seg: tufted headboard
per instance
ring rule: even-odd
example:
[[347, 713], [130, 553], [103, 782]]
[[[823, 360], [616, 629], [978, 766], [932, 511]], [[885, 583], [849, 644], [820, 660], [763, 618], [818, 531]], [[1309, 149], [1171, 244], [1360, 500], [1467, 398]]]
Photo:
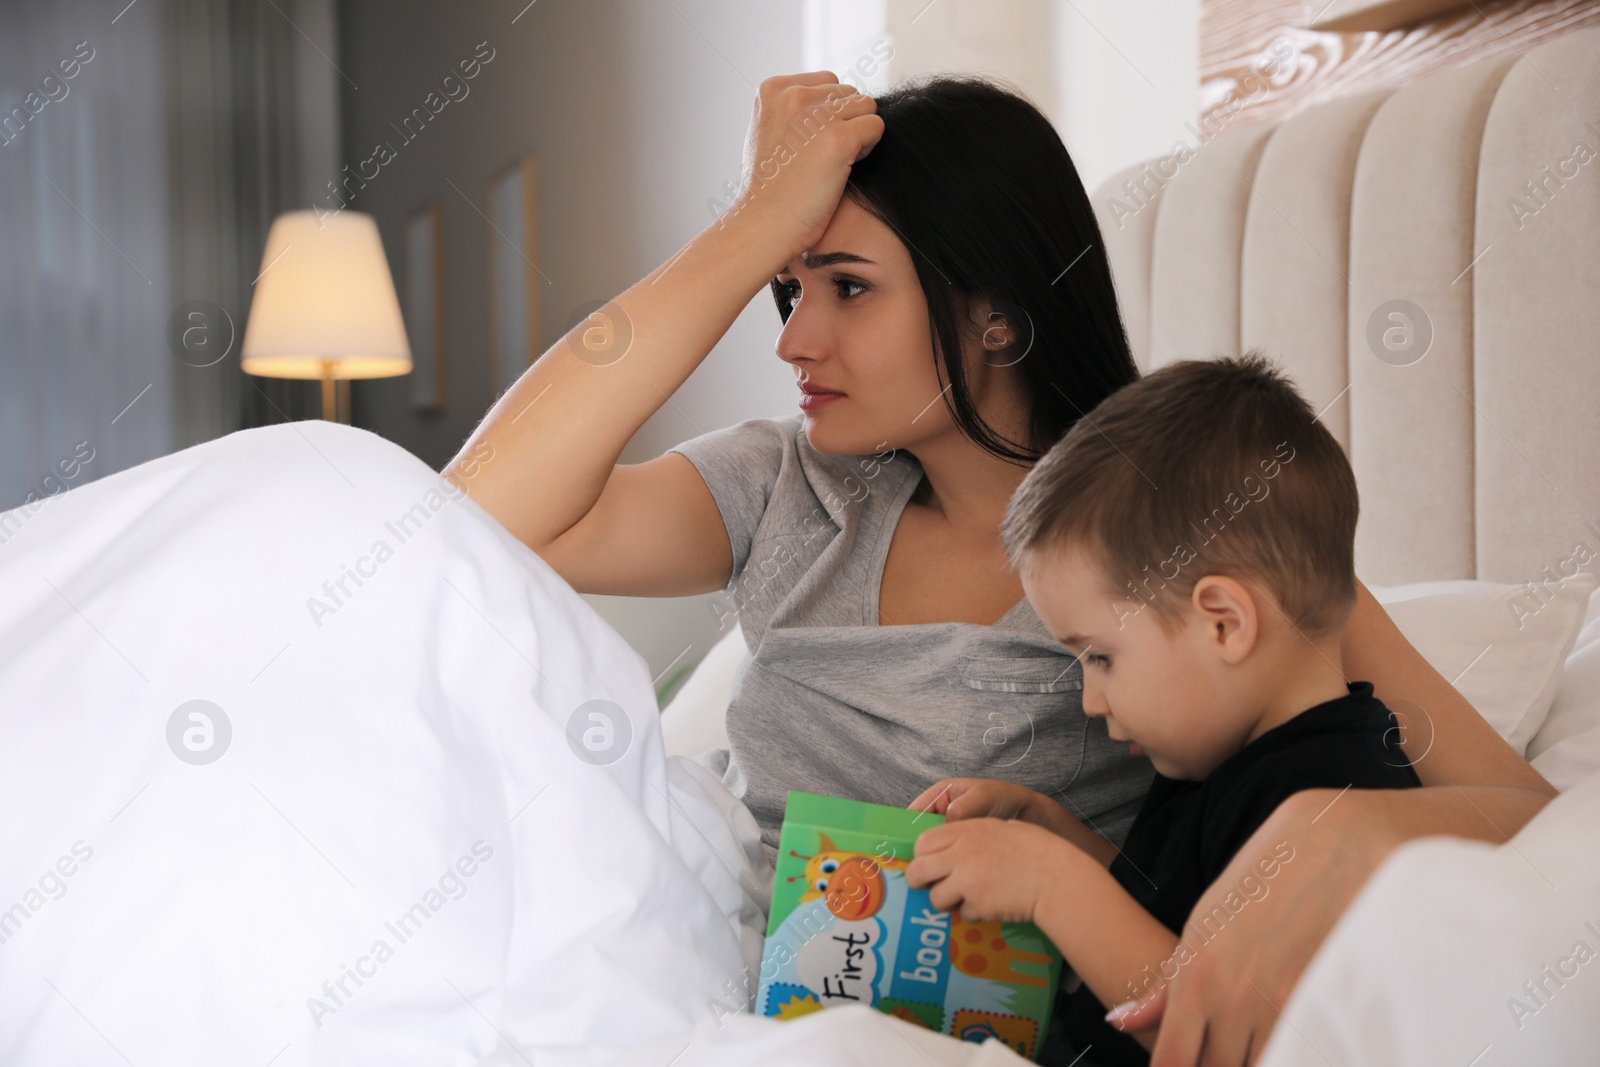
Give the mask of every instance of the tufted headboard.
[[1357, 572], [1368, 585], [1466, 577], [1505, 582], [1546, 581], [1600, 554], [1600, 28], [1575, 31], [1522, 54], [1495, 56], [1416, 81], [1397, 91], [1346, 97], [1300, 112], [1277, 124], [1225, 129], [1199, 148], [1127, 168], [1093, 195], [1136, 359], [1145, 370], [1178, 359], [1262, 350], [1289, 372], [1350, 456], [1362, 497], [1356, 549]]

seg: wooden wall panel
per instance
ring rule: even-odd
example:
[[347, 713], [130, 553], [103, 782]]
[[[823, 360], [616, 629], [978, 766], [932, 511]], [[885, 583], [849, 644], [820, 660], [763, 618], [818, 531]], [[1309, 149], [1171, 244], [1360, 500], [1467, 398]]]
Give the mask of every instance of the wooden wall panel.
[[1466, 0], [1458, 10], [1389, 32], [1321, 32], [1305, 28], [1327, 0], [1201, 0], [1200, 24], [1201, 122], [1213, 134], [1225, 127], [1277, 121], [1324, 100], [1378, 89], [1393, 89], [1426, 74], [1504, 52], [1523, 53], [1535, 45], [1580, 27], [1600, 24], [1600, 0]]

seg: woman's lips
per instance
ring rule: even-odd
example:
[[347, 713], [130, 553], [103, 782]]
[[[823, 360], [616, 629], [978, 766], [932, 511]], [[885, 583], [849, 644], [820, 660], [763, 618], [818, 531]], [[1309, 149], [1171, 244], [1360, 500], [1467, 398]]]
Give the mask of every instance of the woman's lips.
[[834, 402], [844, 398], [845, 394], [830, 392], [803, 392], [798, 405], [803, 409], [809, 411], [815, 411], [830, 405]]

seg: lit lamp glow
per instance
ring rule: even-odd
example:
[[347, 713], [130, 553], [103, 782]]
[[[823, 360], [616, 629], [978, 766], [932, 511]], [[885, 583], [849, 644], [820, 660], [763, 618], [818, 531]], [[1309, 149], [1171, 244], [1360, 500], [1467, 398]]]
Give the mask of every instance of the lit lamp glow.
[[321, 380], [323, 419], [336, 420], [335, 380], [397, 376], [412, 372], [412, 360], [398, 300], [375, 220], [370, 215], [346, 210], [319, 221], [314, 211], [295, 211], [276, 217], [269, 232], [241, 350], [241, 367], [246, 373], [270, 377]]

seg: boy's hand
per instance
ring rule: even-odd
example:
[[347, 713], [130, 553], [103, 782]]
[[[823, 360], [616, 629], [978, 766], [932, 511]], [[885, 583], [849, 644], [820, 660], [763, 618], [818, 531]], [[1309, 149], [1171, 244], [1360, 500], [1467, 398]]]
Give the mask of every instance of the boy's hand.
[[1070, 883], [1070, 844], [1043, 828], [1020, 821], [976, 818], [930, 828], [917, 839], [913, 861], [909, 864], [905, 875], [908, 885], [917, 888], [933, 884], [929, 900], [937, 909], [954, 912], [959, 906], [961, 918], [968, 921], [1032, 922], [1045, 895], [1062, 892]]
[[952, 778], [939, 781], [912, 801], [908, 808], [945, 815], [947, 823], [980, 818], [1015, 819], [1031, 823], [1065, 839], [1092, 857], [1103, 866], [1109, 866], [1116, 853], [1115, 847], [1098, 834], [1083, 825], [1050, 797], [1018, 784], [1002, 780], [981, 778]]
[[1003, 819], [1028, 819], [1036, 800], [1049, 800], [1034, 791], [1018, 784], [1002, 780], [981, 778], [952, 778], [939, 781], [912, 801], [908, 808], [944, 815], [947, 821], [989, 817]]

